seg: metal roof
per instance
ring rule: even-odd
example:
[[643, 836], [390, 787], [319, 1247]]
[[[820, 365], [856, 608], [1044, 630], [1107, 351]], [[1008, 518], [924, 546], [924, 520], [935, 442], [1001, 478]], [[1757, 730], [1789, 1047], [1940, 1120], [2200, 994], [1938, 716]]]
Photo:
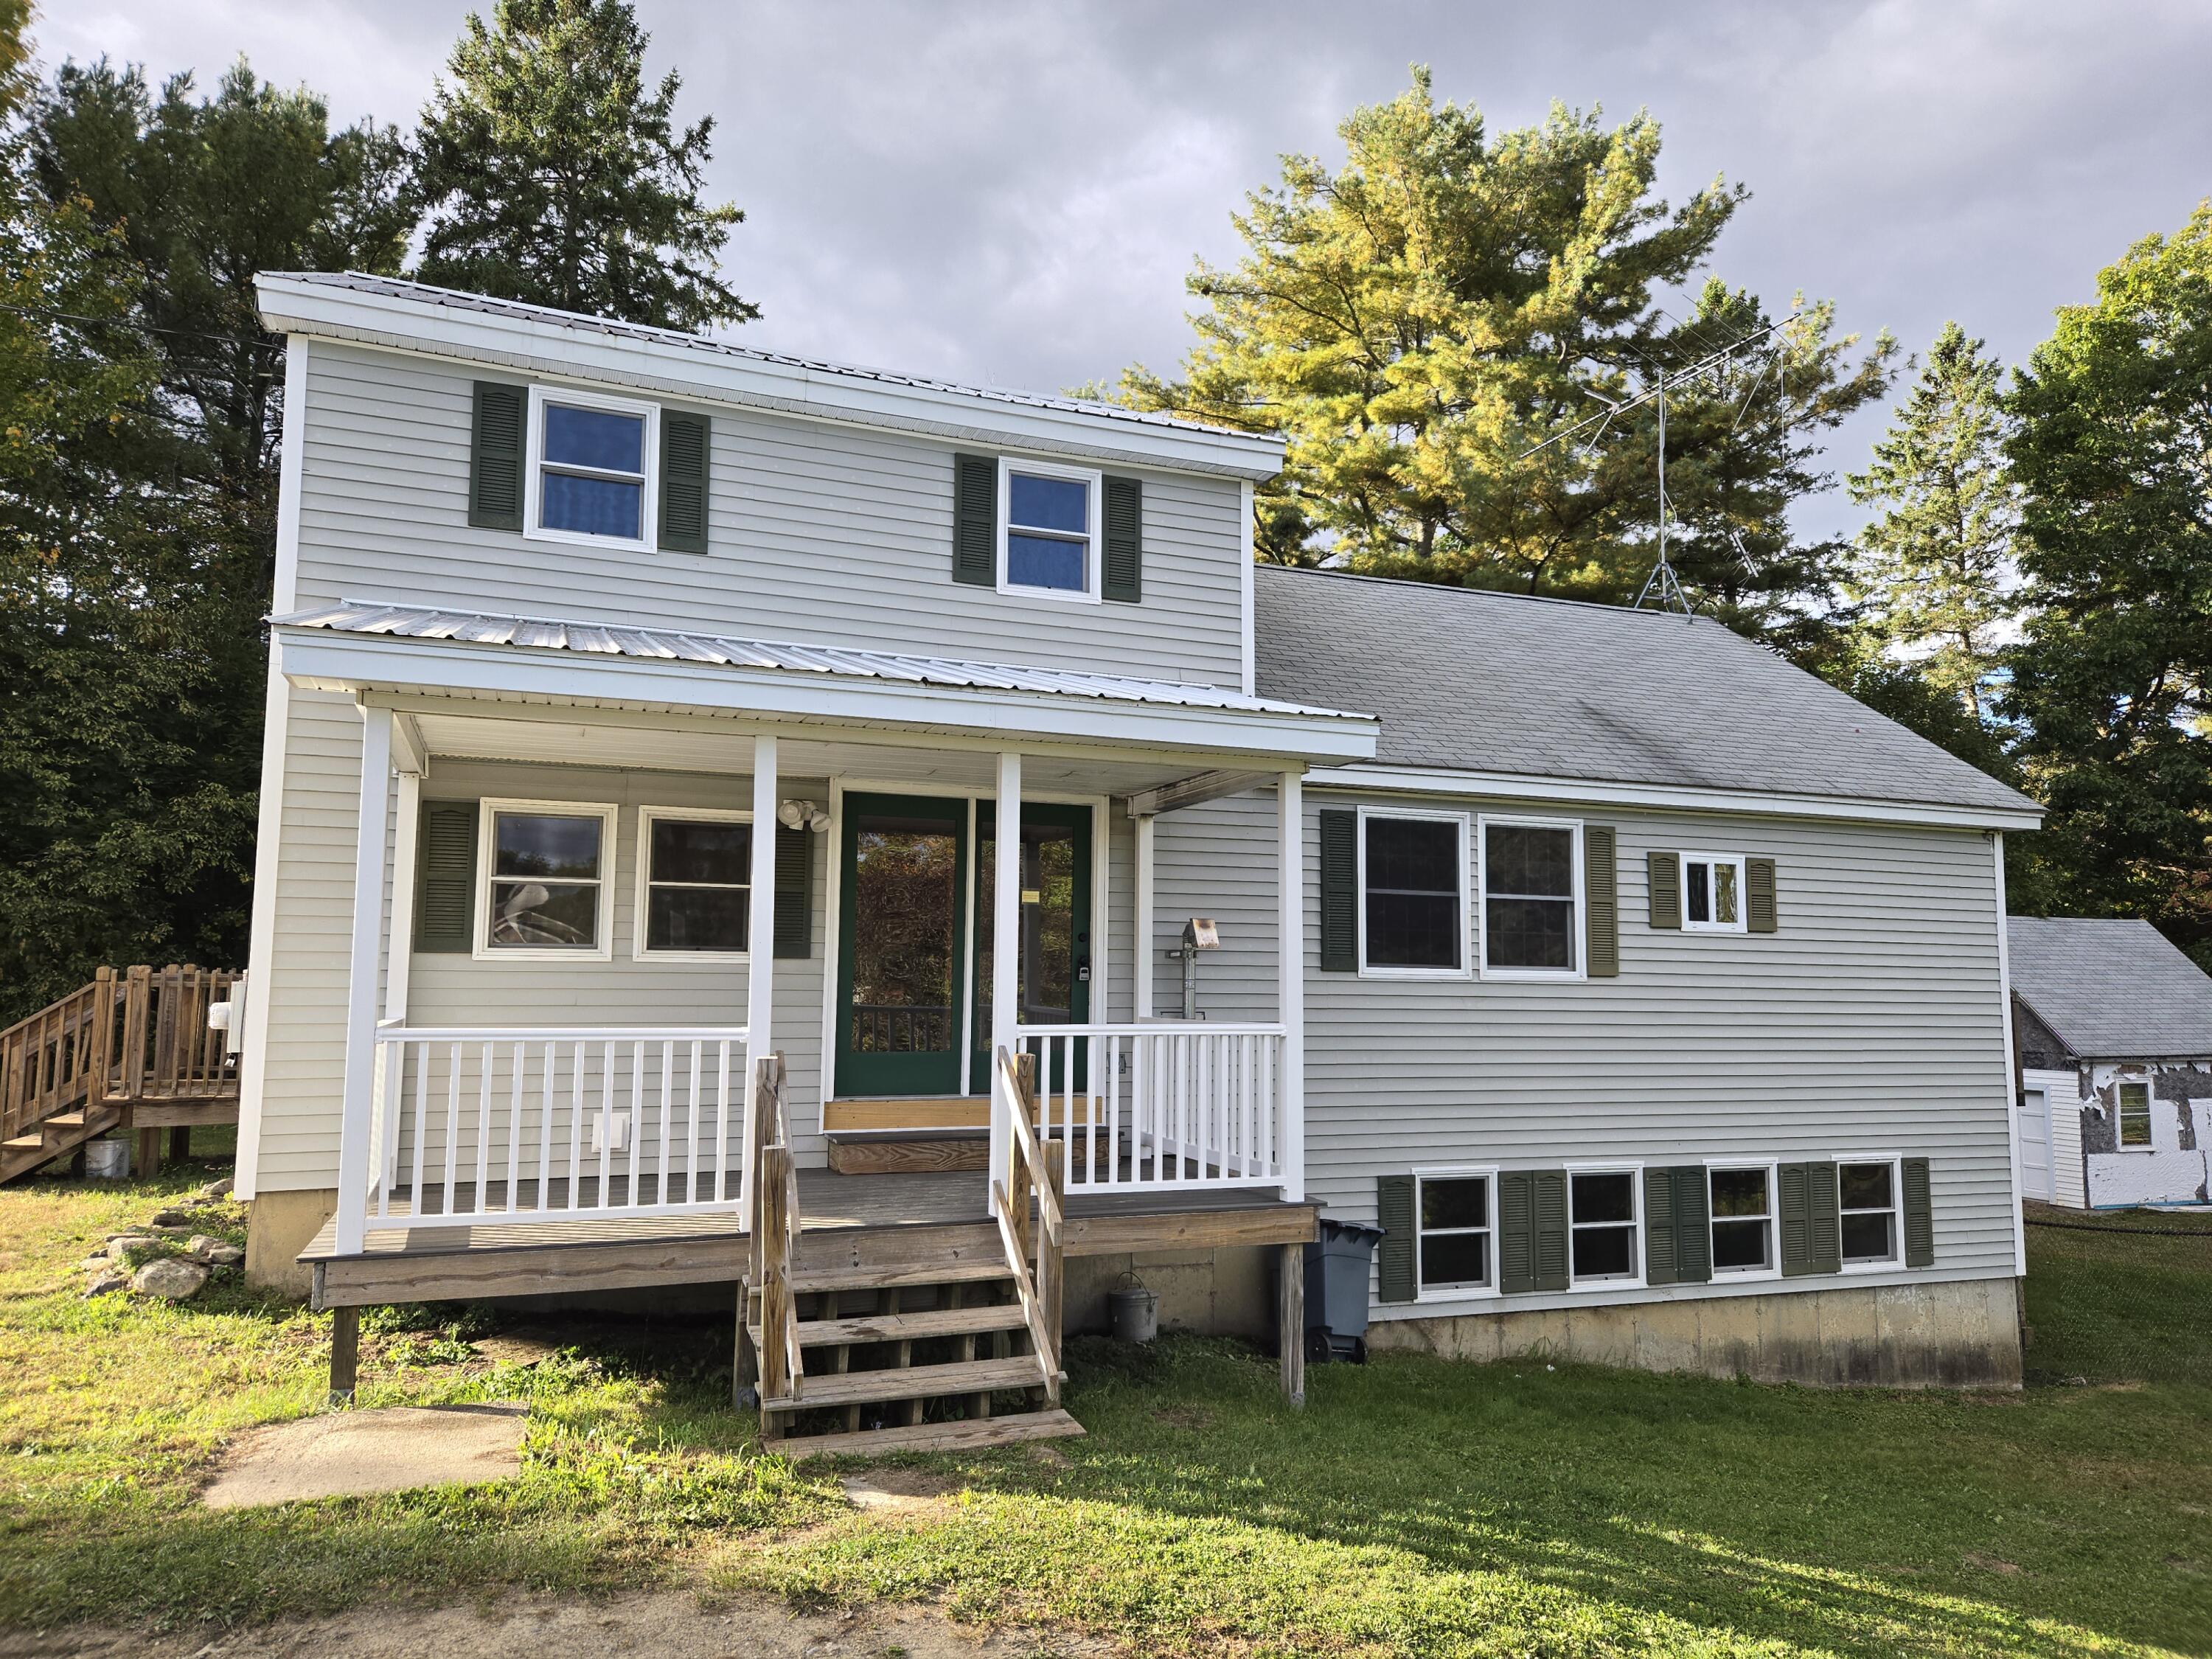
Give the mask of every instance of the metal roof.
[[2212, 1056], [2212, 979], [2148, 921], [2132, 919], [2032, 918], [2014, 916], [2006, 922], [2012, 988], [2075, 1055], [2083, 1059], [2141, 1060]]
[[820, 645], [747, 640], [659, 629], [526, 617], [386, 602], [344, 600], [339, 604], [270, 617], [272, 626], [683, 662], [733, 668], [822, 674], [964, 689], [1000, 690], [1249, 713], [1370, 720], [1366, 714], [1249, 696], [1211, 686]]
[[1384, 766], [1466, 769], [1547, 778], [2019, 812], [2039, 811], [2033, 801], [1710, 617], [1262, 565], [1255, 569], [1256, 685], [1262, 693], [1309, 702], [1353, 699], [1382, 720], [1375, 763]]
[[1225, 427], [1102, 402], [972, 385], [745, 346], [731, 341], [398, 279], [352, 272], [270, 271], [262, 274], [270, 279], [404, 300], [447, 310], [471, 312], [624, 339], [652, 343], [817, 374], [918, 389], [1004, 404], [1073, 413], [1130, 424], [1194, 432], [1279, 446], [1279, 434]]

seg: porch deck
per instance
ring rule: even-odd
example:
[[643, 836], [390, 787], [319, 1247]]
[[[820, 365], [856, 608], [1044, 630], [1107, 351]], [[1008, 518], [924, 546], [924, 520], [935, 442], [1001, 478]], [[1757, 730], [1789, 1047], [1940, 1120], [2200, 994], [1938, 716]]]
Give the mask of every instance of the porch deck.
[[[317, 1308], [734, 1282], [742, 1279], [746, 1252], [740, 1212], [731, 1209], [647, 1217], [378, 1228], [373, 1218], [359, 1254], [339, 1254], [333, 1217], [297, 1258], [313, 1269]], [[798, 1172], [802, 1229], [795, 1273], [946, 1261], [968, 1254], [994, 1260], [1001, 1250], [999, 1231], [988, 1215], [984, 1178], [977, 1172], [840, 1175], [825, 1168]], [[1172, 1189], [1066, 1195], [1066, 1255], [1304, 1243], [1315, 1236], [1317, 1204], [1285, 1202], [1261, 1189]], [[421, 1193], [423, 1214], [447, 1209], [441, 1188], [427, 1183]], [[526, 1207], [536, 1201], [536, 1182], [522, 1182], [516, 1196]], [[489, 1207], [504, 1206], [504, 1183], [488, 1184]], [[474, 1190], [465, 1182], [456, 1192], [460, 1208], [474, 1208]], [[551, 1203], [566, 1203], [565, 1181], [549, 1183]], [[595, 1182], [586, 1178], [580, 1200], [596, 1203]], [[408, 1200], [395, 1194], [395, 1212]]]

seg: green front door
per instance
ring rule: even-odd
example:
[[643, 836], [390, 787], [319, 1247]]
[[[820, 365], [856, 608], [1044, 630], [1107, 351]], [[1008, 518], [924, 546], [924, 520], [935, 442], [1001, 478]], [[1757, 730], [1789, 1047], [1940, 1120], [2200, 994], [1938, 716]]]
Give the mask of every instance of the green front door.
[[837, 1096], [950, 1095], [960, 1092], [961, 991], [965, 983], [962, 922], [966, 911], [968, 801], [851, 793], [843, 797], [840, 930], [839, 1012], [834, 1088]]
[[[1021, 810], [1020, 948], [1018, 959], [1018, 1021], [1024, 1024], [1083, 1024], [1090, 1018], [1092, 950], [1092, 812], [1091, 807], [1024, 802]], [[992, 1021], [993, 902], [996, 844], [994, 803], [977, 803], [973, 1045], [969, 1084], [971, 1093], [988, 1092]], [[1079, 1054], [1073, 1087], [1085, 1085], [1083, 1057]], [[1047, 1086], [1064, 1089], [1070, 1080], [1054, 1074]]]

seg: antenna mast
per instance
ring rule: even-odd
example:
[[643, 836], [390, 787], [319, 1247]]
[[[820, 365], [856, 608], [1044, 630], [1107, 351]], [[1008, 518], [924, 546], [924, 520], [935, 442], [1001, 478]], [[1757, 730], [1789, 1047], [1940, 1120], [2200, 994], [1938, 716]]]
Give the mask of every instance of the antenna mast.
[[1632, 608], [1641, 609], [1650, 600], [1661, 610], [1677, 610], [1686, 616], [1692, 613], [1692, 607], [1680, 586], [1667, 555], [1667, 532], [1669, 507], [1666, 487], [1666, 376], [1662, 368], [1656, 372], [1655, 395], [1657, 415], [1657, 471], [1658, 490], [1656, 562]]

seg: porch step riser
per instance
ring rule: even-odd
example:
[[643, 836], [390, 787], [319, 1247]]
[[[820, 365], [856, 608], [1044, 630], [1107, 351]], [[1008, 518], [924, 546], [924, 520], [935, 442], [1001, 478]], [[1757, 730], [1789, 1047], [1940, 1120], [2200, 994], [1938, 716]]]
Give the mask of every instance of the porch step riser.
[[801, 1321], [798, 1330], [802, 1347], [854, 1345], [985, 1334], [1025, 1328], [1024, 1315], [1018, 1303], [994, 1305]]
[[779, 1443], [779, 1448], [795, 1460], [820, 1455], [866, 1455], [901, 1451], [951, 1451], [1085, 1435], [1084, 1427], [1065, 1411], [1058, 1408], [1011, 1416], [975, 1419], [957, 1422], [908, 1425], [799, 1437]]
[[783, 1412], [896, 1401], [908, 1401], [1042, 1386], [1045, 1380], [1042, 1361], [1032, 1355], [1012, 1358], [892, 1368], [877, 1370], [805, 1376], [798, 1398], [769, 1399], [763, 1403], [767, 1410]]
[[973, 1137], [936, 1139], [842, 1140], [832, 1136], [828, 1144], [828, 1165], [837, 1173], [850, 1176], [986, 1171], [989, 1166], [988, 1139]]

